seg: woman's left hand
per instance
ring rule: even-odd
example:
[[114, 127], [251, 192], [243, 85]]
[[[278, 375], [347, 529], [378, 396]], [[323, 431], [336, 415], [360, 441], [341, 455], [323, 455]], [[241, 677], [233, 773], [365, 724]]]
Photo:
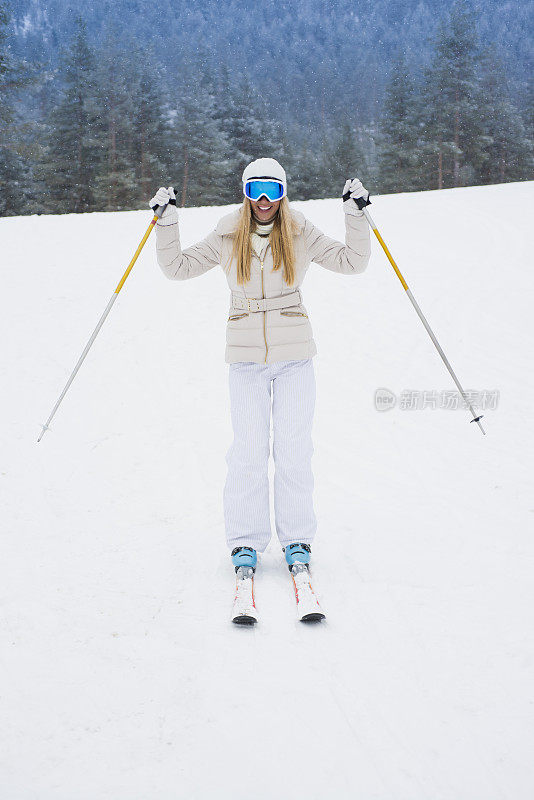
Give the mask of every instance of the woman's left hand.
[[369, 193], [358, 178], [354, 178], [346, 181], [342, 194], [343, 196], [348, 192], [350, 192], [350, 197], [344, 201], [343, 206], [345, 213], [350, 215], [359, 216], [363, 216], [363, 211], [360, 211], [356, 202], [356, 199], [362, 198], [367, 201], [369, 198]]

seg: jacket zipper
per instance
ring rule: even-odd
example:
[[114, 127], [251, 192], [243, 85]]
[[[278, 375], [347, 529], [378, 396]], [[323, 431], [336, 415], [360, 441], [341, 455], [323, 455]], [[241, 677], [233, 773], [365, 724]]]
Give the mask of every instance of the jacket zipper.
[[[267, 360], [268, 349], [266, 337], [266, 311], [264, 311], [263, 324], [264, 339], [266, 351], [265, 355], [265, 359], [264, 364]], [[263, 270], [264, 264], [264, 260], [260, 258], [261, 271], [262, 291], [262, 300], [265, 297], [264, 292], [264, 280], [263, 276], [264, 272]], [[270, 242], [265, 250], [264, 259], [270, 246]]]

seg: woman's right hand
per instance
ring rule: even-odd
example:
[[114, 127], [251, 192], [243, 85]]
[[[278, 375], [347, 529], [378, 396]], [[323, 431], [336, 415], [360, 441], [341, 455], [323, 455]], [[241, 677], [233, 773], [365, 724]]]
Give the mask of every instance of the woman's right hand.
[[166, 206], [160, 219], [158, 224], [163, 225], [176, 223], [178, 219], [178, 214], [176, 206], [176, 197], [173, 186], [167, 188], [163, 187], [159, 188], [154, 197], [150, 200], [149, 204], [152, 210], [156, 210], [157, 207]]

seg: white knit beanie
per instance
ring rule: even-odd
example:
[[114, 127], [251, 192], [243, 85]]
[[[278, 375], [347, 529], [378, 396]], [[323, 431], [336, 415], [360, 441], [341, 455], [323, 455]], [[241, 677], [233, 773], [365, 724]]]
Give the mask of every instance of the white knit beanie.
[[287, 185], [286, 172], [279, 162], [271, 158], [259, 158], [248, 164], [244, 170], [242, 176], [243, 187], [250, 180], [260, 178], [273, 178], [281, 182], [284, 188], [284, 194], [287, 194]]

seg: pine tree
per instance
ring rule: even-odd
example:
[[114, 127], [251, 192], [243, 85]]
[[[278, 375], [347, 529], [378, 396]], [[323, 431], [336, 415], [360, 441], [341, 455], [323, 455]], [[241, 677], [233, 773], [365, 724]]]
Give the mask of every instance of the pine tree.
[[263, 156], [265, 150], [263, 121], [258, 112], [258, 98], [248, 78], [244, 76], [232, 94], [229, 112], [230, 130], [230, 139], [239, 156], [239, 166], [242, 170], [250, 161]]
[[404, 56], [400, 54], [394, 63], [390, 81], [386, 88], [383, 113], [380, 125], [380, 133], [378, 137], [378, 175], [379, 191], [386, 192], [412, 191], [419, 188], [418, 157], [419, 152], [418, 143], [419, 130], [418, 125], [415, 83], [409, 72]]
[[283, 144], [278, 125], [278, 120], [274, 119], [272, 113], [264, 99], [253, 87], [249, 79], [245, 75], [237, 85], [231, 88], [226, 118], [227, 122], [225, 127], [230, 147], [237, 154], [236, 165], [240, 200], [242, 196], [240, 185], [241, 174], [246, 165], [251, 161], [261, 157], [270, 157], [280, 160], [283, 156]]
[[523, 179], [532, 173], [533, 164], [532, 157], [532, 142], [529, 138], [520, 113], [512, 101], [506, 80], [504, 65], [492, 48], [488, 48], [483, 53], [480, 65], [481, 71], [480, 100], [479, 104], [484, 138], [484, 147], [483, 156], [476, 166], [477, 182], [486, 184]]
[[[155, 73], [146, 69], [147, 53], [143, 52], [132, 43], [129, 48], [128, 85], [126, 112], [131, 121], [130, 129], [129, 158], [135, 179], [130, 188], [127, 204], [129, 208], [146, 208], [148, 200], [160, 185], [170, 186], [174, 181], [172, 170], [172, 133], [168, 115], [168, 101], [164, 93], [164, 84]], [[149, 60], [155, 60], [155, 53], [149, 54]]]
[[227, 203], [241, 202], [243, 196], [239, 180], [243, 169], [242, 157], [234, 143], [232, 134], [233, 130], [233, 99], [235, 89], [231, 79], [231, 72], [227, 63], [223, 62], [219, 67], [219, 74], [214, 87], [213, 104], [213, 118], [224, 137], [227, 149], [226, 158], [228, 166], [227, 183], [225, 187], [221, 187], [221, 198]]
[[337, 125], [335, 131], [331, 137], [331, 143], [326, 146], [322, 163], [322, 174], [321, 197], [340, 197], [346, 179], [365, 175], [366, 169], [366, 160], [361, 143], [358, 139], [354, 124], [350, 119], [342, 119]]
[[176, 138], [176, 160], [179, 183], [175, 185], [178, 204], [182, 206], [223, 204], [228, 202], [229, 187], [232, 181], [236, 181], [236, 175], [229, 175], [229, 162], [227, 157], [229, 144], [215, 117], [215, 106], [213, 94], [201, 87], [190, 86], [182, 88], [179, 106], [177, 110], [174, 134]]
[[466, 184], [473, 180], [473, 164], [480, 160], [483, 141], [478, 107], [479, 87], [476, 65], [479, 52], [473, 13], [465, 0], [456, 0], [447, 19], [440, 27], [436, 43], [434, 60], [431, 67], [427, 72], [427, 82], [423, 96], [425, 113], [423, 122], [424, 128], [422, 164], [428, 163], [428, 155], [433, 156], [433, 170], [436, 176], [435, 185], [439, 188]]
[[15, 109], [17, 92], [29, 82], [28, 76], [24, 75], [24, 65], [18, 62], [11, 56], [7, 42], [7, 29], [9, 18], [6, 4], [0, 1], [0, 215], [14, 215], [30, 211], [31, 191], [30, 186], [31, 180], [30, 163], [26, 153], [28, 149], [25, 139], [25, 125], [18, 119]]
[[64, 83], [64, 90], [57, 106], [48, 116], [48, 140], [41, 172], [47, 186], [47, 193], [43, 201], [43, 208], [55, 212], [81, 212], [95, 209], [95, 175], [99, 157], [95, 138], [97, 117], [95, 103], [95, 64], [93, 51], [88, 45], [84, 21], [78, 18], [74, 37], [69, 50], [63, 56], [58, 78]]
[[298, 198], [303, 200], [312, 199], [319, 199], [325, 196], [325, 175], [326, 169], [322, 150], [318, 147], [310, 144], [307, 137], [305, 135], [302, 145], [298, 148], [297, 173], [297, 192]]
[[280, 130], [281, 150], [278, 159], [286, 171], [288, 197], [290, 200], [300, 200], [305, 199], [308, 195], [307, 185], [310, 176], [305, 171], [301, 173], [300, 162], [301, 148], [295, 143], [297, 132], [293, 130]]
[[98, 207], [107, 211], [127, 209], [135, 206], [138, 195], [138, 189], [132, 153], [134, 136], [131, 103], [132, 90], [129, 54], [118, 48], [116, 42], [117, 38], [112, 28], [98, 53], [98, 63], [96, 71], [98, 114], [98, 123], [95, 141], [98, 145], [100, 155], [97, 176], [95, 182], [95, 197]]
[[531, 146], [531, 148], [534, 147], [534, 80], [528, 80], [526, 85], [522, 93], [521, 102], [522, 117], [526, 134]]

